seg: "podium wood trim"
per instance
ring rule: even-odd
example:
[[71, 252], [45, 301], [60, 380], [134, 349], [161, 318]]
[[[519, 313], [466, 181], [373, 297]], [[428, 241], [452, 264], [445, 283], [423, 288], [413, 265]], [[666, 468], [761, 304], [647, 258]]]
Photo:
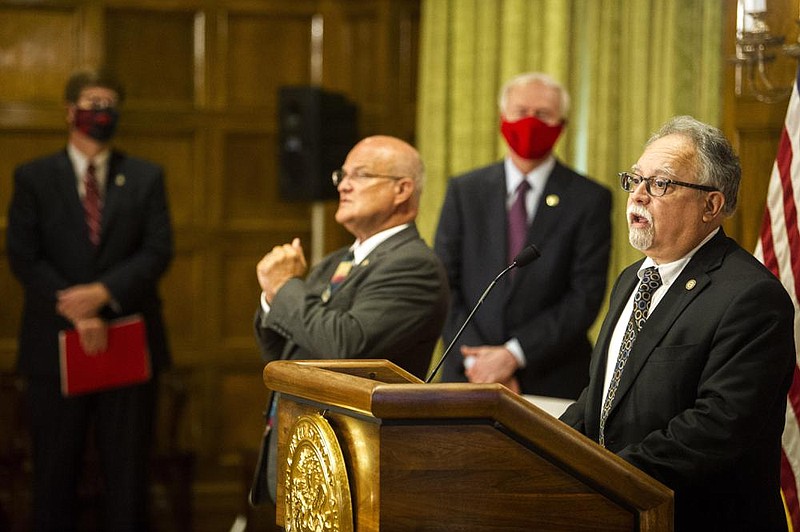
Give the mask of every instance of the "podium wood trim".
[[[326, 411], [347, 457], [357, 530], [506, 530], [525, 520], [525, 511], [547, 530], [636, 530], [652, 532], [672, 531], [673, 494], [670, 489], [499, 384], [426, 383], [386, 360], [349, 359], [345, 360], [274, 361], [263, 368], [266, 387], [282, 394], [279, 411], [279, 463], [285, 458], [280, 451], [290, 420], [307, 411]], [[278, 524], [282, 524], [282, 480], [278, 480]], [[460, 501], [447, 500], [448, 487]], [[520, 459], [518, 470], [510, 460]], [[460, 507], [463, 518], [453, 512]], [[412, 508], [419, 510], [416, 522]], [[569, 525], [562, 528], [566, 515]], [[552, 519], [542, 512], [552, 512]], [[436, 522], [441, 526], [423, 524]]]

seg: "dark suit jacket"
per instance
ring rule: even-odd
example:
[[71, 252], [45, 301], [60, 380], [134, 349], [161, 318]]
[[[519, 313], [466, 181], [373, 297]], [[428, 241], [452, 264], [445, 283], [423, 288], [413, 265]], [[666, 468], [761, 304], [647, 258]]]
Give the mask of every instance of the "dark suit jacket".
[[446, 278], [440, 262], [418, 234], [416, 227], [412, 225], [380, 244], [360, 264], [355, 267], [327, 302], [320, 297], [347, 249], [343, 248], [328, 256], [309, 273], [308, 280], [292, 279], [280, 289], [272, 302], [270, 312], [265, 315], [259, 307], [255, 321], [256, 334], [265, 360], [317, 358], [386, 358], [423, 379], [447, 312], [448, 294]]
[[56, 292], [76, 284], [100, 281], [109, 289], [116, 304], [103, 309], [102, 316], [108, 320], [141, 312], [146, 323], [152, 365], [155, 371], [170, 364], [157, 287], [158, 282], [171, 260], [173, 248], [172, 234], [161, 169], [154, 164], [116, 152], [111, 154], [102, 215], [101, 243], [96, 251], [90, 242], [82, 205], [77, 191], [76, 176], [66, 150], [20, 165], [14, 173], [14, 190], [9, 209], [7, 236], [8, 257], [13, 271], [23, 285], [25, 296], [19, 344], [18, 370], [29, 376], [58, 376], [58, 331], [71, 328], [71, 324], [56, 313]]
[[[464, 381], [463, 358], [459, 351], [461, 345], [501, 345], [513, 337], [519, 339], [528, 365], [517, 372], [523, 393], [575, 399], [588, 381], [588, 367], [591, 348], [587, 333], [598, 313], [605, 294], [610, 248], [610, 222], [611, 194], [607, 189], [557, 162], [548, 180], [527, 236], [527, 243], [534, 243], [542, 253], [539, 259], [500, 281], [486, 299], [444, 363], [442, 378], [446, 381]], [[448, 274], [452, 297], [450, 312], [443, 333], [444, 344], [448, 345], [492, 279], [507, 266], [506, 191], [504, 164], [500, 162], [450, 180], [437, 231], [434, 249], [441, 259]]]
[[[787, 392], [792, 379], [795, 356], [792, 303], [778, 279], [721, 231], [697, 252], [647, 320], [633, 346], [605, 427], [606, 448], [675, 490], [676, 530], [786, 530], [786, 525], [779, 490], [780, 454]], [[616, 320], [638, 282], [636, 273], [640, 262], [627, 268], [618, 279], [611, 294], [610, 307], [592, 356], [591, 381], [576, 403], [563, 414], [562, 421], [597, 441], [608, 345]]]

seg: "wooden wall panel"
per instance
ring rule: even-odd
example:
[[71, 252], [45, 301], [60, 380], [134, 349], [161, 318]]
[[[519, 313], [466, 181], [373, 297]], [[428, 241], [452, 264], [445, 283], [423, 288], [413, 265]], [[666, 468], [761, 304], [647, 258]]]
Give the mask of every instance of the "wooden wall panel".
[[227, 69], [226, 86], [229, 104], [233, 106], [266, 107], [273, 113], [277, 107], [277, 90], [282, 84], [306, 84], [310, 83], [311, 39], [311, 19], [313, 14], [275, 13], [254, 14], [243, 12], [231, 12], [227, 19]]
[[202, 50], [195, 50], [195, 13], [191, 11], [162, 11], [138, 9], [109, 9], [105, 16], [106, 61], [113, 66], [125, 88], [131, 103], [139, 103], [165, 107], [176, 104], [192, 105], [194, 101], [195, 57]]
[[204, 281], [206, 278], [202, 254], [179, 248], [167, 273], [161, 280], [164, 316], [170, 336], [174, 362], [178, 366], [190, 366], [198, 363], [198, 353], [204, 344], [205, 333], [212, 324], [208, 322], [205, 307]]
[[[268, 392], [264, 386], [260, 371], [254, 371], [248, 374], [244, 374], [235, 372], [223, 374], [219, 404], [220, 409], [230, 415], [223, 417], [219, 432], [224, 435], [220, 442], [220, 453], [224, 460], [240, 460], [237, 452], [246, 449], [252, 449], [254, 439], [259, 440], [264, 428], [264, 418], [262, 413], [266, 404]], [[253, 402], [259, 405], [258, 409], [249, 408]], [[254, 363], [252, 368], [260, 367], [260, 364]], [[259, 390], [255, 395], [252, 390]]]
[[[163, 165], [176, 240], [175, 259], [160, 285], [175, 367], [174, 377], [188, 390], [188, 402], [178, 429], [178, 444], [198, 454], [198, 479], [216, 478], [218, 482], [197, 487], [210, 501], [224, 498], [233, 485], [244, 502], [241, 467], [257, 449], [262, 428], [262, 412], [267, 392], [260, 377], [263, 366], [252, 331], [252, 317], [260, 296], [254, 266], [272, 247], [300, 237], [311, 259], [312, 213], [323, 215], [323, 254], [352, 242], [352, 236], [334, 222], [336, 203], [282, 202], [278, 189], [278, 90], [280, 86], [316, 84], [345, 94], [359, 106], [359, 135], [394, 134], [413, 141], [420, 0], [43, 0], [35, 2], [0, 0], [0, 256], [0, 372], [14, 367], [22, 291], [10, 273], [5, 254], [6, 215], [13, 169], [22, 162], [61, 149], [65, 144], [63, 89], [69, 74], [77, 68], [105, 63], [119, 75], [127, 91], [115, 147]], [[210, 471], [235, 471], [235, 478], [215, 477]]]
[[255, 266], [258, 259], [263, 253], [255, 242], [244, 244], [243, 239], [236, 239], [236, 246], [226, 246], [229, 252], [222, 257], [222, 267], [223, 289], [221, 293], [221, 307], [226, 311], [220, 315], [219, 327], [221, 335], [221, 341], [227, 348], [236, 349], [243, 352], [243, 362], [258, 360], [257, 349], [254, 338], [252, 324], [253, 316], [258, 304], [259, 287], [255, 275]]
[[53, 92], [52, 87], [63, 87], [64, 81], [81, 59], [82, 35], [83, 26], [80, 11], [46, 6], [0, 6], [0, 80], [0, 101], [47, 102], [60, 101], [61, 92]]
[[278, 178], [278, 143], [277, 134], [274, 130], [270, 132], [243, 131], [229, 132], [224, 138], [224, 168], [221, 176], [225, 184], [223, 202], [223, 219], [228, 226], [243, 227], [263, 227], [270, 224], [285, 223], [302, 225], [308, 218], [308, 205], [304, 203], [281, 202], [279, 195]]

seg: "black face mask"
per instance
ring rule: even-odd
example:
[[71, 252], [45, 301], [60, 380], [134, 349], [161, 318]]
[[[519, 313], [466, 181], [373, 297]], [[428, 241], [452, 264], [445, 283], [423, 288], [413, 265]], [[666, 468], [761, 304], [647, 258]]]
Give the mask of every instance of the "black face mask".
[[100, 142], [105, 142], [111, 139], [115, 132], [119, 115], [117, 110], [112, 107], [97, 109], [76, 109], [74, 124], [77, 129], [88, 136]]

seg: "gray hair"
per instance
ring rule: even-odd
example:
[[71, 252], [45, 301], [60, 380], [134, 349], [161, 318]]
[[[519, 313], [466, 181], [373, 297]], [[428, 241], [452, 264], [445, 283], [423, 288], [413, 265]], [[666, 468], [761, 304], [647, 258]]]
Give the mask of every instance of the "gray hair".
[[663, 137], [674, 134], [682, 136], [689, 140], [695, 148], [695, 161], [698, 183], [715, 187], [721, 191], [725, 199], [723, 214], [727, 216], [732, 216], [736, 209], [739, 184], [741, 179], [741, 169], [739, 158], [728, 140], [719, 129], [699, 121], [691, 116], [684, 115], [674, 117], [665, 124], [647, 141], [646, 146]]
[[555, 89], [559, 92], [560, 100], [560, 112], [562, 118], [566, 118], [568, 114], [570, 105], [570, 97], [565, 87], [548, 74], [537, 72], [528, 72], [517, 75], [506, 82], [501, 89], [498, 98], [499, 112], [504, 113], [506, 109], [508, 94], [511, 89], [515, 87], [523, 86], [535, 83], [539, 83], [549, 88]]

